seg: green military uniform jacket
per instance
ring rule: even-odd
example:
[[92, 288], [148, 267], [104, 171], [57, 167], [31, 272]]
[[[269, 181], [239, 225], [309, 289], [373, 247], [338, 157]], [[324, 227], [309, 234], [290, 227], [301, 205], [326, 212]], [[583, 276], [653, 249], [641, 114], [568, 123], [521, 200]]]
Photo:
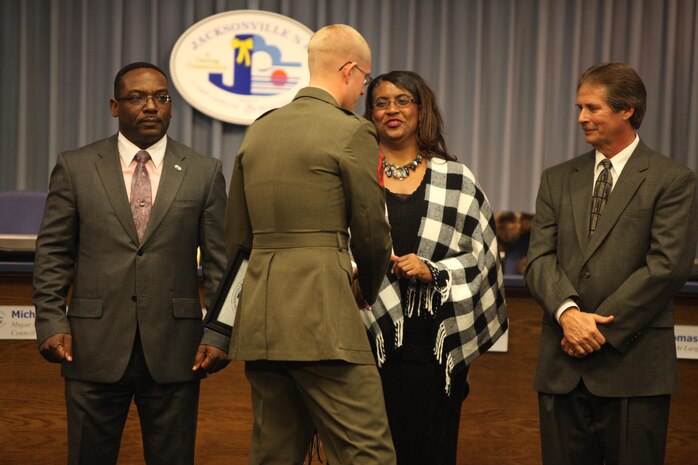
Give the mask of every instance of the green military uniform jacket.
[[226, 224], [226, 244], [229, 254], [241, 246], [252, 249], [231, 339], [229, 357], [241, 360], [290, 360], [297, 361], [342, 360], [352, 363], [373, 364], [374, 360], [363, 324], [351, 290], [352, 266], [347, 245], [347, 230], [351, 231], [351, 251], [359, 271], [359, 280], [365, 299], [373, 303], [389, 263], [391, 244], [385, 213], [384, 192], [378, 181], [379, 150], [374, 126], [365, 119], [339, 107], [335, 99], [323, 89], [308, 87], [301, 90], [291, 103], [262, 117], [249, 128], [236, 160], [230, 187]]

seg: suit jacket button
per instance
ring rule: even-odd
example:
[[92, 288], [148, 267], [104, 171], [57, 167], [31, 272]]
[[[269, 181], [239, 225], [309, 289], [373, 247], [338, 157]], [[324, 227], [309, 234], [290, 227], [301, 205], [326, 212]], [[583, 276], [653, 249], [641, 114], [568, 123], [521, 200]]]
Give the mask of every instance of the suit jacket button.
[[140, 248], [137, 252], [138, 257], [139, 256], [142, 256], [144, 253], [145, 252], [141, 249]]
[[132, 295], [131, 298], [131, 300], [135, 302], [136, 300], [137, 302], [137, 297], [136, 295]]
[[591, 277], [591, 273], [589, 271], [585, 271], [583, 275], [583, 278], [586, 279], [590, 279]]

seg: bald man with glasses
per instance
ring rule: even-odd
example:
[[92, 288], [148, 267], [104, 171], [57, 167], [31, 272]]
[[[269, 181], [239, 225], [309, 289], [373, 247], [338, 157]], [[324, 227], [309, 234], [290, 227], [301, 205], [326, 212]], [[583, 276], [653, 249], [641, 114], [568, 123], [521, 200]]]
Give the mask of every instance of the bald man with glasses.
[[246, 375], [251, 385], [254, 421], [249, 464], [301, 464], [316, 429], [332, 465], [394, 465], [395, 454], [386, 416], [381, 383], [361, 317], [351, 289], [353, 271], [348, 247], [358, 265], [358, 277], [365, 300], [374, 301], [390, 258], [391, 244], [385, 213], [384, 194], [376, 176], [379, 161], [376, 131], [371, 123], [352, 112], [370, 80], [371, 56], [368, 45], [358, 32], [346, 25], [330, 25], [315, 32], [308, 46], [310, 86], [300, 90], [291, 103], [258, 119], [248, 130], [234, 165], [226, 221], [226, 245], [230, 254], [242, 246], [252, 250], [233, 329], [229, 353], [232, 359], [246, 360]]

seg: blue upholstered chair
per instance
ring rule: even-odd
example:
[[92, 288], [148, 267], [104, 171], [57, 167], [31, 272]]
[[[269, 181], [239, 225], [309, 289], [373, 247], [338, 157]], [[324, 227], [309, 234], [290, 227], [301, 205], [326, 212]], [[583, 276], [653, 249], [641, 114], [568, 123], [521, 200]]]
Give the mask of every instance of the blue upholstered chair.
[[35, 235], [38, 233], [44, 209], [47, 193], [36, 191], [0, 191], [0, 234], [20, 234]]
[[530, 238], [530, 232], [533, 215], [525, 212], [500, 211], [495, 213], [496, 231], [503, 271], [504, 275], [521, 275], [526, 264], [528, 247]]

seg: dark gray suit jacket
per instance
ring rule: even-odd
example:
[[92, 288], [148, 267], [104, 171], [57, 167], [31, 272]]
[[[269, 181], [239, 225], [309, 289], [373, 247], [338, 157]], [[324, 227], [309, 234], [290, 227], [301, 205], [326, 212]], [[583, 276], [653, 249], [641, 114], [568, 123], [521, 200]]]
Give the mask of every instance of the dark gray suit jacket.
[[[691, 170], [653, 151], [640, 141], [616, 183], [594, 234], [590, 239], [588, 233], [594, 172], [594, 150], [547, 170], [542, 174], [528, 256], [529, 261], [525, 274], [527, 285], [544, 310], [540, 350], [534, 388], [541, 392], [560, 394], [570, 392], [582, 378], [588, 389], [595, 395], [613, 397], [645, 396], [674, 393], [679, 387], [673, 327], [674, 323], [671, 300], [688, 278], [695, 255], [696, 239], [696, 176]], [[575, 299], [582, 311], [615, 316], [614, 323], [599, 326], [607, 341], [600, 351], [581, 359], [570, 357], [561, 351], [562, 329], [552, 316], [565, 298]]]
[[[225, 266], [223, 227], [226, 196], [220, 161], [201, 155], [172, 139], [168, 139], [159, 186], [143, 242], [139, 244], [129, 205], [117, 148], [117, 135], [73, 151], [60, 154], [52, 174], [44, 215], [37, 242], [34, 276], [37, 339], [39, 344], [52, 335], [63, 332], [72, 334], [74, 362], [62, 364], [62, 375], [68, 378], [103, 383], [115, 382], [123, 375], [131, 354], [138, 327], [147, 364], [155, 381], [162, 383], [187, 381], [199, 376], [191, 371], [197, 347], [202, 337], [202, 313], [199, 298], [196, 255], [200, 246], [207, 307], [210, 303]], [[68, 313], [65, 306], [70, 285], [73, 289]]]

